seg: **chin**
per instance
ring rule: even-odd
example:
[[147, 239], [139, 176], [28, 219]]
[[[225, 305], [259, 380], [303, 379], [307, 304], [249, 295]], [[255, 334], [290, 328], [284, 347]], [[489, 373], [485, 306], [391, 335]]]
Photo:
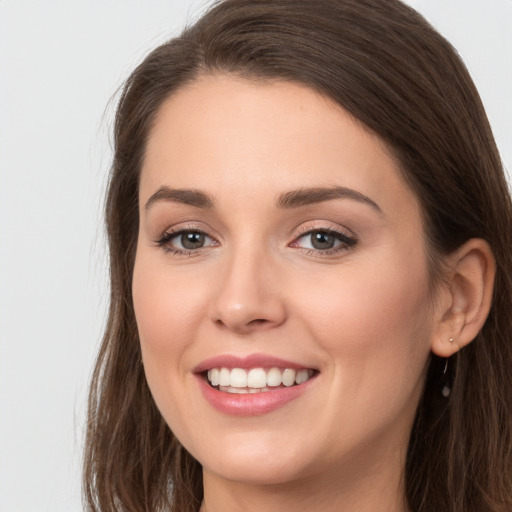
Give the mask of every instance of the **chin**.
[[202, 465], [205, 471], [215, 474], [227, 480], [254, 485], [270, 485], [283, 484], [298, 479], [306, 473], [304, 457], [305, 453], [295, 444], [286, 445], [281, 439], [278, 443], [265, 443], [264, 440], [255, 436], [253, 442], [249, 439], [226, 443], [218, 443], [219, 449], [211, 451], [203, 458], [199, 452], [196, 457]]
[[204, 470], [217, 475], [223, 479], [249, 485], [278, 485], [291, 482], [300, 478], [302, 472], [298, 472], [296, 465], [291, 465], [283, 461], [255, 460], [233, 460], [230, 457], [228, 460], [218, 461], [210, 466], [203, 466]]

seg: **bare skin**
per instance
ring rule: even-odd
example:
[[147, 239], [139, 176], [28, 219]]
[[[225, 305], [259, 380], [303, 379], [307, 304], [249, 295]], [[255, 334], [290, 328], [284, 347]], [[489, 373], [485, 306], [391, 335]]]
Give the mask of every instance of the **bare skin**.
[[[201, 511], [392, 512], [407, 512], [402, 484], [407, 442], [421, 392], [431, 351], [447, 356], [471, 341], [484, 319], [490, 301], [489, 282], [493, 276], [492, 256], [483, 242], [473, 241], [449, 262], [457, 278], [442, 285], [433, 307], [419, 202], [402, 179], [396, 161], [383, 143], [340, 108], [306, 87], [288, 83], [257, 84], [225, 75], [204, 77], [174, 94], [162, 107], [150, 135], [140, 183], [140, 226], [133, 286], [134, 303], [147, 379], [159, 410], [179, 440], [203, 466], [205, 498]], [[216, 410], [201, 391], [207, 378], [195, 371], [205, 359], [220, 356], [245, 357], [263, 353], [314, 371], [314, 377], [301, 395], [266, 413], [238, 415]]]

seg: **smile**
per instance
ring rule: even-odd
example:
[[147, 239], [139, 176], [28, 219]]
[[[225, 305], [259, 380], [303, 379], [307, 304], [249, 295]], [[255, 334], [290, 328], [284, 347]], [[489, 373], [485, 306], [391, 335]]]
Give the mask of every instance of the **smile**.
[[310, 369], [298, 369], [273, 367], [268, 369], [262, 368], [256, 368], [248, 369], [236, 368], [218, 367], [208, 370], [206, 375], [210, 385], [220, 391], [235, 394], [242, 394], [267, 392], [280, 387], [290, 387], [302, 384], [309, 380], [314, 375], [314, 370]]
[[320, 370], [304, 362], [282, 359], [269, 354], [254, 353], [242, 356], [230, 354], [220, 354], [203, 361], [192, 370], [201, 393], [208, 403], [219, 412], [226, 415], [246, 417], [251, 416], [257, 416], [268, 413], [286, 406], [308, 392], [319, 381]]

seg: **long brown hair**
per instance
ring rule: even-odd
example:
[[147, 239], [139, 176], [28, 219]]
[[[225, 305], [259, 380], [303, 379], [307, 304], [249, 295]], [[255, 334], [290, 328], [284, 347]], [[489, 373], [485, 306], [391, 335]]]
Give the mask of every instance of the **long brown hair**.
[[[109, 318], [91, 384], [84, 466], [85, 500], [89, 511], [197, 511], [202, 497], [201, 465], [185, 451], [164, 422], [151, 397], [140, 360], [140, 351], [131, 293], [138, 224], [138, 181], [146, 143], [156, 113], [165, 99], [203, 73], [231, 73], [253, 80], [286, 80], [304, 84], [337, 102], [384, 140], [400, 162], [402, 173], [422, 205], [432, 278], [439, 274], [441, 258], [472, 237], [484, 238], [491, 246], [496, 260], [497, 272], [492, 310], [480, 334], [449, 363], [449, 373], [443, 376], [443, 361], [433, 355], [410, 439], [404, 478], [409, 508], [416, 512], [510, 512], [512, 508], [512, 206], [503, 170], [486, 115], [472, 80], [452, 46], [415, 11], [396, 0], [227, 0], [216, 3], [204, 16], [180, 35], [150, 53], [128, 79], [120, 98], [115, 123], [115, 151], [106, 204], [106, 221], [110, 252], [111, 289]], [[441, 388], [448, 383], [453, 389], [449, 398], [442, 397]]]

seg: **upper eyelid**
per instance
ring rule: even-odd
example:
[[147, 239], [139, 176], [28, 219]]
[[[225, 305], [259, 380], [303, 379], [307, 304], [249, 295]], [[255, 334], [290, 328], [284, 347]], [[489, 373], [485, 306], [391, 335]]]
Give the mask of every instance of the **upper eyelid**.
[[315, 225], [311, 225], [308, 223], [303, 223], [307, 226], [302, 225], [295, 229], [299, 232], [296, 232], [295, 239], [313, 232], [322, 231], [329, 232], [337, 234], [342, 234], [351, 239], [358, 240], [359, 237], [350, 229], [344, 226], [338, 225], [333, 225], [327, 221], [321, 222]]
[[[307, 234], [313, 232], [318, 231], [335, 232], [333, 233], [342, 232], [348, 236], [356, 236], [350, 229], [343, 227], [336, 227], [324, 225], [319, 225], [317, 226], [297, 227], [292, 231], [297, 231], [292, 235], [295, 237]], [[165, 230], [161, 231], [161, 235], [170, 234], [178, 234], [189, 231], [192, 232], [199, 232], [216, 239], [219, 235], [212, 235], [210, 229], [200, 227], [196, 225], [185, 225], [183, 226], [166, 228]]]
[[212, 240], [217, 244], [219, 243], [217, 239], [206, 231], [201, 229], [193, 228], [194, 229], [186, 228], [181, 228], [176, 230], [167, 230], [163, 232], [160, 236], [157, 236], [156, 241], [158, 243], [165, 239], [165, 243], [166, 243], [175, 238], [185, 233], [190, 232], [195, 233], [199, 233]]
[[163, 230], [159, 230], [155, 235], [154, 238], [161, 238], [167, 235], [175, 236], [184, 232], [198, 232], [216, 240], [219, 239], [217, 235], [212, 233], [213, 230], [208, 227], [202, 227], [196, 224], [188, 223], [180, 223], [175, 226], [168, 227]]
[[341, 230], [329, 229], [315, 228], [317, 229], [311, 229], [304, 232], [295, 237], [291, 244], [295, 244], [299, 240], [303, 238], [316, 232], [324, 232], [332, 235], [340, 240], [347, 245], [352, 246], [358, 243], [359, 239], [352, 235], [347, 234]]

